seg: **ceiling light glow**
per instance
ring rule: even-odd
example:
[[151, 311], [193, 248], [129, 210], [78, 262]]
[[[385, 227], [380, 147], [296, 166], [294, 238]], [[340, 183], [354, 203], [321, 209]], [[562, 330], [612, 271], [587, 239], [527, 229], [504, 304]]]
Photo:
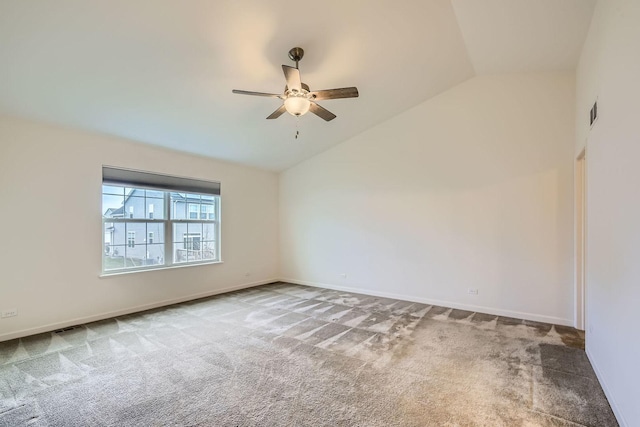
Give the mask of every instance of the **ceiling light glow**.
[[304, 94], [296, 95], [291, 94], [287, 97], [284, 102], [285, 108], [291, 115], [297, 116], [301, 116], [305, 114], [309, 111], [310, 107], [310, 100], [305, 97]]

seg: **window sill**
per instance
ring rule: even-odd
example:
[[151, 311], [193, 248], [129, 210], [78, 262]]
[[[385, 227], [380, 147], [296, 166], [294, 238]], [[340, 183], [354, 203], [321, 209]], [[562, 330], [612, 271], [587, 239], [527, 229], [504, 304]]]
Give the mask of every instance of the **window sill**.
[[212, 265], [218, 264], [222, 264], [224, 262], [221, 260], [220, 261], [204, 262], [200, 263], [196, 263], [181, 265], [174, 265], [166, 267], [156, 268], [147, 268], [132, 270], [110, 272], [99, 274], [98, 278], [108, 278], [112, 277], [146, 272], [153, 272], [194, 267]]

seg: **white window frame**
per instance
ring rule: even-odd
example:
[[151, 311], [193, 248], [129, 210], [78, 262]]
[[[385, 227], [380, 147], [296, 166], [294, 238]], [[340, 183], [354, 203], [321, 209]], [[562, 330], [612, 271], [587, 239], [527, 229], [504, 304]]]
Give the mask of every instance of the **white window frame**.
[[[202, 194], [213, 198], [213, 219], [200, 219], [201, 203], [192, 204], [197, 207], [196, 219], [179, 219], [171, 218], [171, 193], [182, 193], [175, 190], [161, 190], [153, 187], [153, 191], [162, 191], [164, 195], [164, 206], [162, 218], [130, 218], [129, 211], [121, 217], [103, 217], [102, 224], [102, 251], [103, 255], [102, 276], [116, 275], [125, 273], [181, 267], [186, 267], [198, 265], [222, 263], [221, 248], [221, 226], [220, 222], [221, 198], [219, 194]], [[118, 223], [128, 224], [139, 223], [158, 223], [163, 225], [164, 235], [163, 243], [164, 249], [162, 259], [164, 264], [157, 264], [128, 267], [121, 268], [105, 270], [104, 260], [106, 256], [105, 251], [105, 231], [106, 224], [114, 225]], [[216, 258], [212, 259], [176, 262], [174, 248], [174, 224], [187, 224], [213, 224], [215, 231], [215, 245], [214, 249]], [[144, 189], [141, 185], [117, 184], [106, 183], [102, 185]], [[131, 232], [127, 231], [124, 247], [129, 247], [129, 238], [133, 232], [135, 247], [135, 231]], [[187, 204], [186, 213], [189, 218], [189, 203], [185, 201]], [[147, 238], [155, 233], [146, 231]], [[153, 235], [154, 244], [159, 244]], [[198, 194], [193, 192], [186, 192], [190, 194]], [[200, 235], [201, 245], [202, 245], [202, 235]], [[113, 246], [113, 239], [109, 246]], [[153, 244], [148, 241], [144, 244]]]

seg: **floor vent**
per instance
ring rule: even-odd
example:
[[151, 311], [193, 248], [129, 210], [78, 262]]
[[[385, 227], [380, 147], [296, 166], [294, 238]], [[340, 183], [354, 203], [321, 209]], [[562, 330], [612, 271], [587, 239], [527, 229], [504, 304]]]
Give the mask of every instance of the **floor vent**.
[[60, 329], [54, 331], [54, 333], [58, 334], [81, 328], [81, 326], [72, 326], [68, 327]]

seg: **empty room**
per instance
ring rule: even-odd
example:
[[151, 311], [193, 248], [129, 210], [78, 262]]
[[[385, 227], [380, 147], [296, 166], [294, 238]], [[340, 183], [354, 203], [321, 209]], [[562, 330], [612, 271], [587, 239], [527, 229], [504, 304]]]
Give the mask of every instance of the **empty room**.
[[443, 426], [623, 426], [640, 426], [640, 347], [638, 315], [640, 304], [640, 166], [640, 0], [439, 0], [294, 2], [289, 0], [97, 1], [0, 0], [0, 223], [4, 227], [0, 249], [0, 426], [314, 426], [402, 427]]

